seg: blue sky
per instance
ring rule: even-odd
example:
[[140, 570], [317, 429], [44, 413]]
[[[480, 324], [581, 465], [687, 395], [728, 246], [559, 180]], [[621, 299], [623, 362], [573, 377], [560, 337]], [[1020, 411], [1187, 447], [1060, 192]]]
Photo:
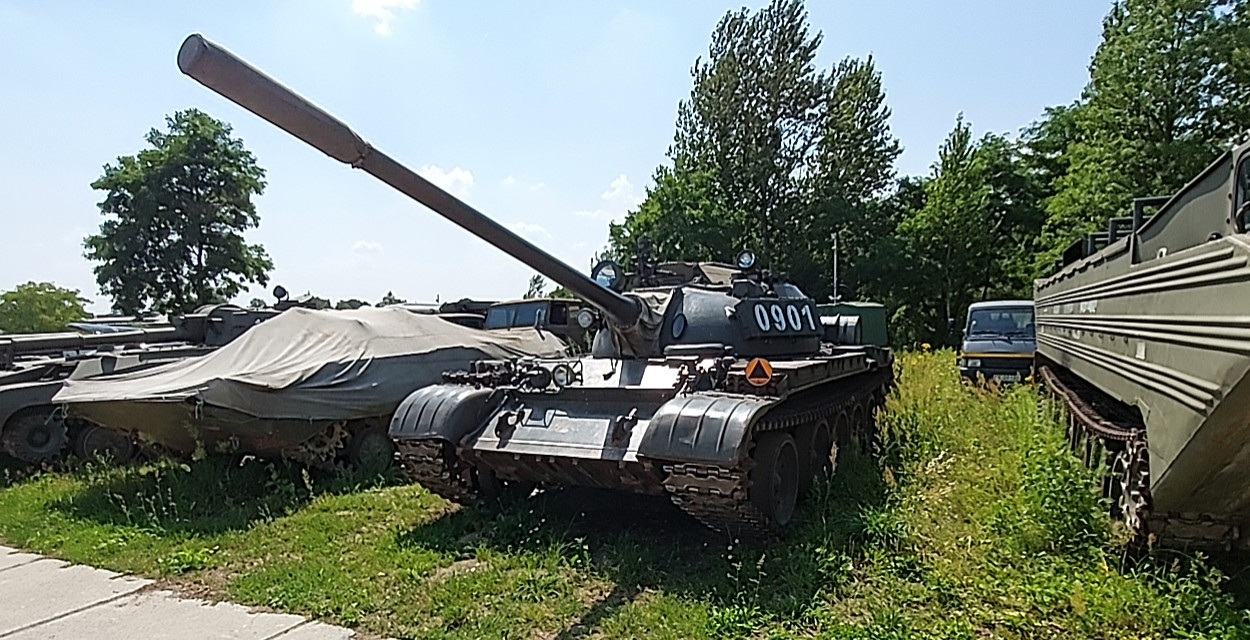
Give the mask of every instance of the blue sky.
[[[80, 289], [100, 312], [109, 308], [82, 253], [81, 239], [98, 226], [101, 195], [88, 186], [114, 158], [141, 150], [145, 133], [173, 111], [194, 106], [231, 123], [268, 173], [268, 189], [257, 202], [263, 224], [248, 237], [265, 245], [276, 264], [272, 283], [336, 300], [353, 296], [376, 302], [388, 289], [409, 300], [518, 297], [533, 272], [357, 170], [349, 170], [178, 73], [174, 56], [185, 35], [196, 31], [232, 50], [352, 125], [364, 138], [576, 267], [587, 268], [592, 254], [606, 243], [607, 224], [638, 202], [672, 139], [677, 103], [690, 93], [690, 67], [706, 48], [717, 19], [740, 4], [702, 0], [562, 2], [484, 0], [289, 0], [203, 3], [0, 0], [0, 291], [33, 279]], [[895, 133], [904, 145], [900, 174], [925, 174], [960, 111], [978, 132], [1016, 133], [1048, 107], [1079, 96], [1109, 0], [970, 0], [877, 2], [808, 0], [811, 26], [825, 34], [819, 61], [826, 68], [845, 56], [873, 56], [882, 72]], [[239, 298], [269, 295], [260, 288]]]

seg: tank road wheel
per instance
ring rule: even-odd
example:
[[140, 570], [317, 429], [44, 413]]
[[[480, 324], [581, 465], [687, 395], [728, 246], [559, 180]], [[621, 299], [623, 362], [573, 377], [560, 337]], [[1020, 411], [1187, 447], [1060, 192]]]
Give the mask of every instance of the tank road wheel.
[[805, 494], [815, 485], [831, 477], [836, 468], [836, 449], [833, 443], [831, 429], [826, 418], [800, 425], [796, 435], [799, 457], [800, 494]]
[[770, 432], [762, 435], [756, 444], [752, 455], [755, 465], [750, 474], [749, 498], [754, 506], [776, 526], [780, 528], [788, 525], [794, 514], [799, 492], [799, 458], [794, 439], [784, 432]]
[[535, 490], [536, 484], [531, 482], [504, 480], [499, 478], [492, 469], [485, 467], [476, 467], [476, 475], [479, 498], [488, 503], [494, 503], [505, 504], [525, 499]]
[[7, 421], [0, 436], [0, 443], [8, 454], [21, 461], [33, 464], [39, 464], [52, 461], [60, 456], [68, 441], [66, 424], [58, 415], [51, 411], [45, 409], [19, 412]]
[[361, 428], [353, 434], [347, 448], [347, 460], [354, 468], [371, 472], [383, 471], [393, 463], [395, 450], [394, 445], [385, 428], [375, 425]]
[[123, 464], [132, 460], [136, 452], [135, 443], [126, 435], [114, 432], [93, 424], [86, 424], [80, 429], [74, 439], [73, 450], [76, 456], [84, 460], [105, 460], [118, 464]]
[[857, 402], [849, 409], [851, 433], [861, 452], [866, 453], [870, 453], [871, 449], [871, 437], [869, 433], [867, 417], [867, 412], [862, 402]]

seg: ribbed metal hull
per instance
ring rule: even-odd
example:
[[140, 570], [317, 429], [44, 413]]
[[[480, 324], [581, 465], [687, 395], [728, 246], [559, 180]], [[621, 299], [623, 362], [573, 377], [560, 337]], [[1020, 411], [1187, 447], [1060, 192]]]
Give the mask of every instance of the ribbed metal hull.
[[1230, 235], [1190, 248], [1132, 264], [1128, 242], [1098, 253], [1055, 277], [1038, 282], [1035, 294], [1038, 354], [1140, 412], [1146, 428], [1149, 451], [1152, 509], [1155, 513], [1206, 514], [1246, 522], [1250, 514], [1250, 383], [1246, 380], [1250, 365], [1250, 247], [1244, 235]]

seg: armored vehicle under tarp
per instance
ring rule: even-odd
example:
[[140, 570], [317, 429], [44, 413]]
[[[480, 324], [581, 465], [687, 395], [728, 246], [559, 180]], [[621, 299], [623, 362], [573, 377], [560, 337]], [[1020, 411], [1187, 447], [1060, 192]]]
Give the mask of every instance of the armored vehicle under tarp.
[[[1068, 404], [1071, 445], [1089, 463], [1105, 469], [1104, 493], [1112, 500], [1114, 512], [1133, 531], [1170, 544], [1245, 546], [1250, 513], [1250, 257], [1250, 145], [1242, 141], [1172, 196], [1137, 199], [1132, 216], [1110, 220], [1107, 230], [1082, 239], [1064, 253], [1057, 272], [1035, 283], [1039, 375]], [[1148, 207], [1158, 207], [1153, 216], [1146, 217]]]
[[0, 335], [0, 445], [5, 453], [23, 462], [35, 464], [56, 461], [69, 446], [82, 458], [106, 453], [115, 460], [128, 459], [133, 452], [132, 442], [116, 437], [85, 420], [68, 418], [52, 399], [67, 380], [97, 379], [129, 371], [136, 371], [206, 353], [234, 339], [254, 325], [279, 313], [276, 309], [244, 309], [230, 305], [215, 305], [159, 323], [143, 322], [134, 327], [117, 324], [110, 319], [74, 324], [91, 333], [14, 334]]
[[598, 265], [589, 279], [370, 146], [342, 123], [216, 45], [195, 34], [185, 41], [177, 58], [183, 72], [336, 159], [370, 173], [560, 285], [599, 311], [580, 310], [581, 326], [598, 326], [590, 357], [549, 360], [517, 358], [482, 360], [408, 396], [389, 426], [408, 476], [447, 497], [459, 500], [524, 494], [534, 483], [580, 485], [667, 496], [688, 513], [716, 530], [748, 536], [768, 536], [789, 525], [802, 492], [833, 469], [840, 451], [868, 434], [873, 409], [879, 405], [893, 374], [889, 349], [835, 343], [859, 334], [859, 318], [820, 318], [815, 303], [794, 285], [756, 265], [749, 251], [734, 264], [651, 263], [643, 246], [632, 275], [613, 262]]
[[441, 380], [441, 371], [463, 368], [475, 360], [526, 356], [556, 357], [565, 353], [561, 342], [552, 336], [542, 337], [533, 328], [504, 334], [464, 327], [434, 315], [412, 313], [402, 308], [363, 308], [355, 310], [327, 311], [295, 308], [255, 328], [234, 342], [209, 354], [152, 369], [102, 379], [68, 380], [53, 400], [65, 406], [68, 414], [154, 444], [180, 455], [237, 453], [286, 458], [325, 468], [343, 460], [361, 466], [378, 466], [378, 456], [391, 457], [385, 425], [402, 399], [414, 389]]

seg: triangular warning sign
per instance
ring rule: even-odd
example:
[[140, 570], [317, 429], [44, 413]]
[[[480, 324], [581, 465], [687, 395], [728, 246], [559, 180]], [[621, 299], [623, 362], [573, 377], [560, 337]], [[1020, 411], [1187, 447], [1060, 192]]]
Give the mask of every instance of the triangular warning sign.
[[753, 358], [747, 365], [745, 369], [745, 377], [748, 382], [755, 386], [763, 386], [769, 383], [772, 378], [772, 371], [771, 364], [766, 360], [762, 358]]

